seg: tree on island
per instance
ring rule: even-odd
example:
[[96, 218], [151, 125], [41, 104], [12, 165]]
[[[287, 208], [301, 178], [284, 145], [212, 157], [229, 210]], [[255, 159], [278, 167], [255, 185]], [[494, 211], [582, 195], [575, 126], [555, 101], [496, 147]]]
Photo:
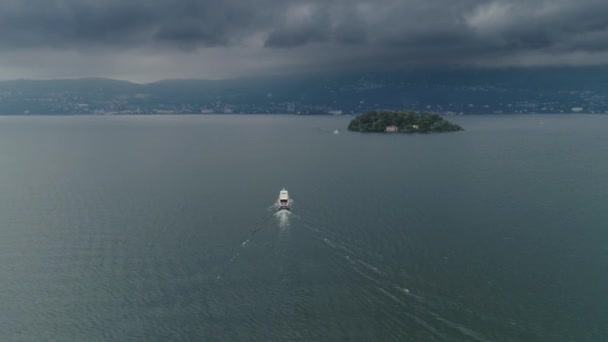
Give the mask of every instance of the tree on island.
[[376, 110], [368, 112], [354, 118], [348, 126], [348, 130], [362, 132], [386, 132], [389, 127], [393, 126], [397, 127], [399, 132], [419, 132], [423, 133], [434, 132], [451, 132], [463, 130], [462, 127], [443, 119], [440, 115], [428, 113], [419, 114], [413, 111]]

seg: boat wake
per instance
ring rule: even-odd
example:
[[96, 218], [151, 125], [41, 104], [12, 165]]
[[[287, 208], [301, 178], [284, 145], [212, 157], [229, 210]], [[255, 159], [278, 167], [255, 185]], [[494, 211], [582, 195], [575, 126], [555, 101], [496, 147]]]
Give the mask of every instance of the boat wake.
[[[469, 340], [482, 342], [487, 340], [484, 336], [454, 321], [448, 319], [439, 314], [442, 310], [440, 305], [431, 298], [427, 298], [416, 290], [403, 286], [387, 271], [369, 261], [369, 255], [364, 248], [352, 242], [347, 242], [344, 238], [337, 235], [335, 231], [328, 226], [327, 222], [304, 211], [299, 215], [302, 227], [313, 233], [314, 238], [332, 250], [337, 259], [337, 263], [343, 270], [348, 269], [367, 281], [372, 285], [369, 289], [398, 305], [404, 309], [404, 314], [413, 322], [426, 330], [436, 339], [445, 341], [449, 340], [444, 334], [446, 329], [457, 331]], [[406, 329], [398, 319], [393, 325], [398, 329]]]
[[277, 220], [278, 225], [280, 229], [285, 229], [289, 228], [290, 224], [289, 220], [291, 215], [291, 212], [286, 210], [277, 211], [274, 215]]
[[[246, 248], [246, 247], [252, 240], [254, 236], [270, 222], [272, 218], [267, 218], [263, 223], [257, 226], [251, 230], [248, 237], [240, 243], [237, 247], [233, 248], [233, 255], [229, 260], [229, 264], [235, 262], [240, 256], [242, 250]], [[216, 277], [216, 280], [220, 280], [224, 276], [227, 271], [228, 266], [225, 266], [223, 271]]]
[[[280, 210], [280, 207], [278, 203], [274, 203], [274, 204], [266, 208], [266, 212], [275, 212], [272, 216], [268, 217], [260, 224], [250, 231], [249, 236], [238, 245], [237, 247], [233, 248], [233, 255], [229, 260], [228, 264], [221, 273], [217, 275], [216, 280], [220, 280], [224, 276], [228, 269], [228, 265], [235, 262], [240, 257], [241, 253], [253, 239], [258, 232], [264, 228], [270, 225], [271, 221], [276, 220], [276, 223], [281, 230], [286, 231], [290, 226], [290, 217], [293, 215], [291, 211], [287, 210]], [[293, 199], [289, 199], [289, 205], [293, 205]]]

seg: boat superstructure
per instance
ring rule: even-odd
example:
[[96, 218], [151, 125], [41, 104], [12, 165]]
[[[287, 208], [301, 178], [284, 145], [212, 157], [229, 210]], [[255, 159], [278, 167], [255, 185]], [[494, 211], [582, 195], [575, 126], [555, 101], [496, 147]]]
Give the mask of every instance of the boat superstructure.
[[284, 187], [279, 193], [279, 197], [277, 203], [279, 211], [280, 210], [290, 210], [290, 200], [288, 192]]

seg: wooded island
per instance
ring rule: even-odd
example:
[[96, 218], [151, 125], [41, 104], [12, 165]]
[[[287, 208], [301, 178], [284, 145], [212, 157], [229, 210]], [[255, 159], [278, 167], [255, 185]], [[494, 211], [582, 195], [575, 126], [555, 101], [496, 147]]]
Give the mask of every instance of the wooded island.
[[413, 111], [376, 110], [368, 112], [358, 116], [351, 121], [348, 127], [348, 131], [367, 132], [386, 132], [390, 133], [395, 132], [413, 133], [448, 132], [461, 131], [463, 128], [444, 119], [440, 115], [428, 113], [423, 113], [419, 114]]

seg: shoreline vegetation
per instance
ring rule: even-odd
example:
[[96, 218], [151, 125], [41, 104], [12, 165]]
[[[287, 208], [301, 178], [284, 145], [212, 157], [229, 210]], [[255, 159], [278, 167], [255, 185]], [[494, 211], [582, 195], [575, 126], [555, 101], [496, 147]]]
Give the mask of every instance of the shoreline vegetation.
[[349, 123], [348, 130], [358, 132], [411, 133], [437, 133], [463, 131], [463, 128], [444, 119], [439, 114], [423, 113], [418, 113], [414, 111], [375, 110], [367, 112], [356, 117]]

